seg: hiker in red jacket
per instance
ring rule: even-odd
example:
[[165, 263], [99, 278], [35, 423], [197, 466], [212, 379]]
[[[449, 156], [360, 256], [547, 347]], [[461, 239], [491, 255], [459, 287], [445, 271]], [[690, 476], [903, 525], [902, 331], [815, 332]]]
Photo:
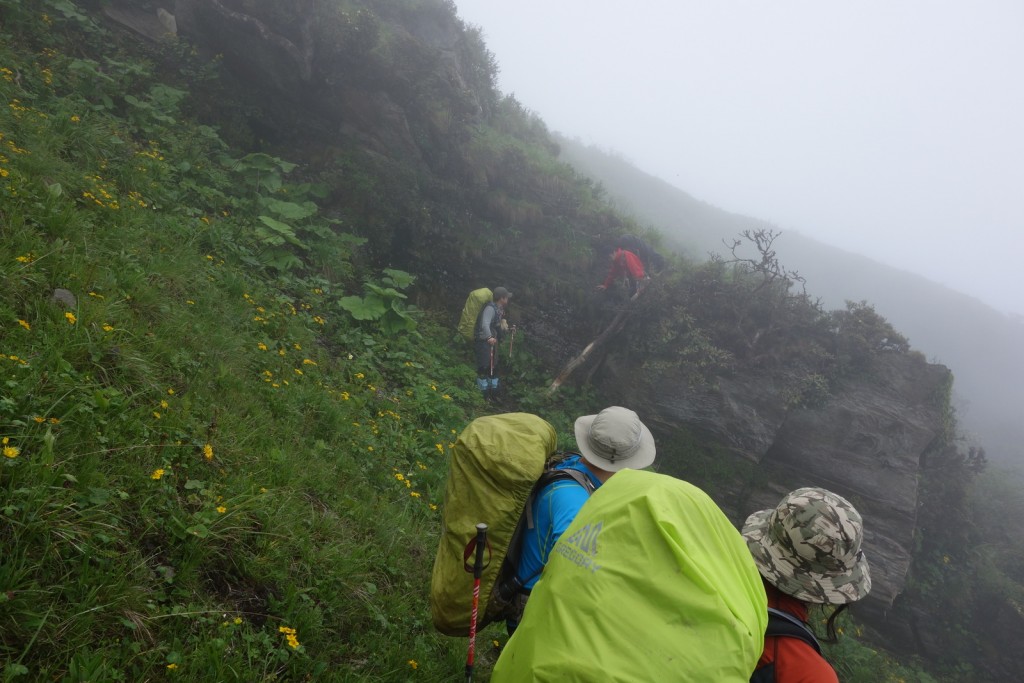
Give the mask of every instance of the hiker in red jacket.
[[631, 297], [641, 290], [647, 278], [643, 262], [634, 252], [617, 247], [611, 256], [611, 266], [605, 281], [596, 287], [600, 290], [606, 290], [616, 279], [625, 277], [629, 285], [629, 292]]
[[[837, 606], [828, 619], [826, 626], [828, 641], [836, 642], [835, 619], [849, 604], [866, 596], [872, 587], [868, 563], [861, 548], [864, 522], [855, 508], [843, 497], [821, 488], [801, 488], [790, 493], [773, 509], [756, 512], [748, 517], [742, 531], [765, 585], [769, 607], [782, 612], [806, 629], [809, 604], [828, 604]], [[773, 636], [771, 622], [762, 655], [751, 681], [767, 683], [839, 683], [835, 671], [820, 654], [813, 636], [792, 634]]]

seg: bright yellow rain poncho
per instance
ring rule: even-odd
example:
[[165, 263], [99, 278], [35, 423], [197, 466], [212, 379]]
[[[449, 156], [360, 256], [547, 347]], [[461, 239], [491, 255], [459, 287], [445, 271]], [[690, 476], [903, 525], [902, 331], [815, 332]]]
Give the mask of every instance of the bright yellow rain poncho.
[[522, 622], [500, 656], [492, 676], [493, 683], [541, 682], [550, 683], [651, 682], [747, 683], [762, 651], [768, 608], [762, 582], [743, 538], [712, 500], [702, 490], [675, 478], [650, 472], [622, 470], [595, 492], [554, 548], [542, 576], [530, 598]]

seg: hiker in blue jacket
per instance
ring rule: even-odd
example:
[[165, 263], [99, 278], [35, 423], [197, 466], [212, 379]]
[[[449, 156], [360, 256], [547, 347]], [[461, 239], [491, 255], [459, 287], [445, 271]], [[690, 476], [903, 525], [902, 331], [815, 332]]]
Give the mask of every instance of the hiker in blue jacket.
[[496, 400], [499, 387], [497, 346], [509, 326], [504, 317], [512, 293], [504, 287], [497, 287], [493, 290], [492, 301], [485, 304], [478, 315], [474, 331], [474, 350], [477, 368], [477, 385], [486, 400]]
[[[525, 531], [517, 575], [520, 587], [516, 607], [517, 614], [521, 615], [530, 592], [540, 577], [549, 555], [561, 535], [569, 526], [590, 495], [616, 472], [625, 468], [640, 469], [650, 466], [655, 460], [656, 450], [653, 436], [634, 411], [614, 405], [595, 415], [583, 416], [576, 420], [574, 429], [579, 452], [571, 454], [552, 469], [575, 470], [576, 476], [554, 481], [539, 491], [529, 512], [533, 522]], [[510, 635], [518, 625], [518, 617], [505, 622]]]

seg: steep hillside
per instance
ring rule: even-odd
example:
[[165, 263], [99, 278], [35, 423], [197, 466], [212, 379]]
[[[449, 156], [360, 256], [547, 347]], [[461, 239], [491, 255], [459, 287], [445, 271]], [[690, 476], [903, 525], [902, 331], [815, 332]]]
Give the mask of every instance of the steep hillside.
[[[567, 448], [572, 417], [612, 403], [628, 403], [656, 428], [661, 468], [707, 488], [735, 520], [797, 485], [824, 484], [850, 496], [869, 513], [877, 590], [862, 617], [902, 635], [914, 625], [888, 616], [904, 595], [910, 559], [936, 574], [913, 607], [927, 619], [952, 567], [967, 567], [969, 549], [954, 547], [965, 524], [940, 524], [941, 513], [960, 508], [977, 458], [956, 446], [946, 368], [929, 363], [869, 305], [822, 311], [775, 260], [755, 257], [703, 262], [676, 260], [633, 306], [616, 290], [597, 294], [609, 241], [641, 226], [606, 203], [602, 188], [564, 164], [542, 121], [494, 88], [495, 59], [446, 0], [305, 0], [287, 6], [270, 0], [178, 0], [172, 16], [147, 0], [106, 3], [0, 0], [0, 144], [3, 381], [0, 555], [0, 647], [8, 676], [42, 680], [448, 680], [461, 670], [461, 643], [432, 632], [425, 599], [446, 452], [457, 429], [485, 409], [448, 325], [473, 286], [505, 284], [516, 292], [512, 314], [521, 326], [503, 407], [534, 411], [555, 423]], [[827, 652], [847, 681], [918, 675], [848, 637]], [[614, 317], [629, 320], [552, 396], [548, 380]], [[939, 614], [935, 623], [960, 625], [959, 614]]]

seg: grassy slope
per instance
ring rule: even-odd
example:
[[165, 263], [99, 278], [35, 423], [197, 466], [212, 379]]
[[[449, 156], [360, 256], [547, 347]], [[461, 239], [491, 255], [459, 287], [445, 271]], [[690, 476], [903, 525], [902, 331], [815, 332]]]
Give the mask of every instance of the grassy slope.
[[[95, 62], [64, 54], [62, 27], [89, 22], [5, 4], [9, 32], [15, 19], [34, 24], [52, 41], [1, 40], [0, 181], [0, 351], [0, 434], [5, 439], [0, 474], [0, 663], [5, 679], [52, 680], [300, 680], [308, 676], [338, 680], [445, 680], [461, 668], [462, 644], [433, 634], [424, 597], [435, 544], [445, 453], [477, 399], [447, 331], [421, 319], [420, 335], [387, 335], [353, 324], [336, 304], [346, 285], [311, 266], [280, 272], [259, 265], [273, 245], [259, 238], [253, 187], [216, 162], [217, 136], [177, 119], [172, 106], [157, 110], [147, 66]], [[322, 230], [306, 239], [334, 257], [329, 272], [341, 272], [352, 242]], [[91, 81], [100, 69], [112, 82], [109, 91], [137, 92], [148, 110], [96, 92]], [[77, 300], [69, 307], [50, 300], [55, 288], [67, 288]], [[256, 194], [292, 199], [283, 191], [258, 188]]]
[[[356, 240], [327, 229], [327, 221], [298, 209], [317, 197], [317, 188], [288, 180], [287, 163], [226, 149], [213, 130], [190, 123], [179, 114], [185, 93], [159, 83], [150, 66], [108, 50], [99, 62], [75, 51], [82, 38], [106, 45], [110, 38], [67, 2], [0, 0], [5, 22], [0, 29], [0, 278], [0, 437], [6, 439], [0, 463], [0, 661], [5, 680], [449, 680], [461, 670], [464, 642], [439, 637], [430, 626], [425, 596], [435, 543], [445, 455], [456, 432], [480, 407], [460, 348], [450, 345], [450, 332], [420, 316], [417, 335], [382, 333], [378, 324], [353, 322], [342, 306], [343, 295], [359, 290]], [[864, 650], [837, 659], [851, 676], [855, 670], [901, 672]], [[546, 404], [541, 412], [567, 433], [567, 412]], [[50, 300], [57, 287], [75, 295], [72, 306]], [[290, 235], [259, 217], [289, 223]], [[481, 673], [494, 653], [487, 645]]]

